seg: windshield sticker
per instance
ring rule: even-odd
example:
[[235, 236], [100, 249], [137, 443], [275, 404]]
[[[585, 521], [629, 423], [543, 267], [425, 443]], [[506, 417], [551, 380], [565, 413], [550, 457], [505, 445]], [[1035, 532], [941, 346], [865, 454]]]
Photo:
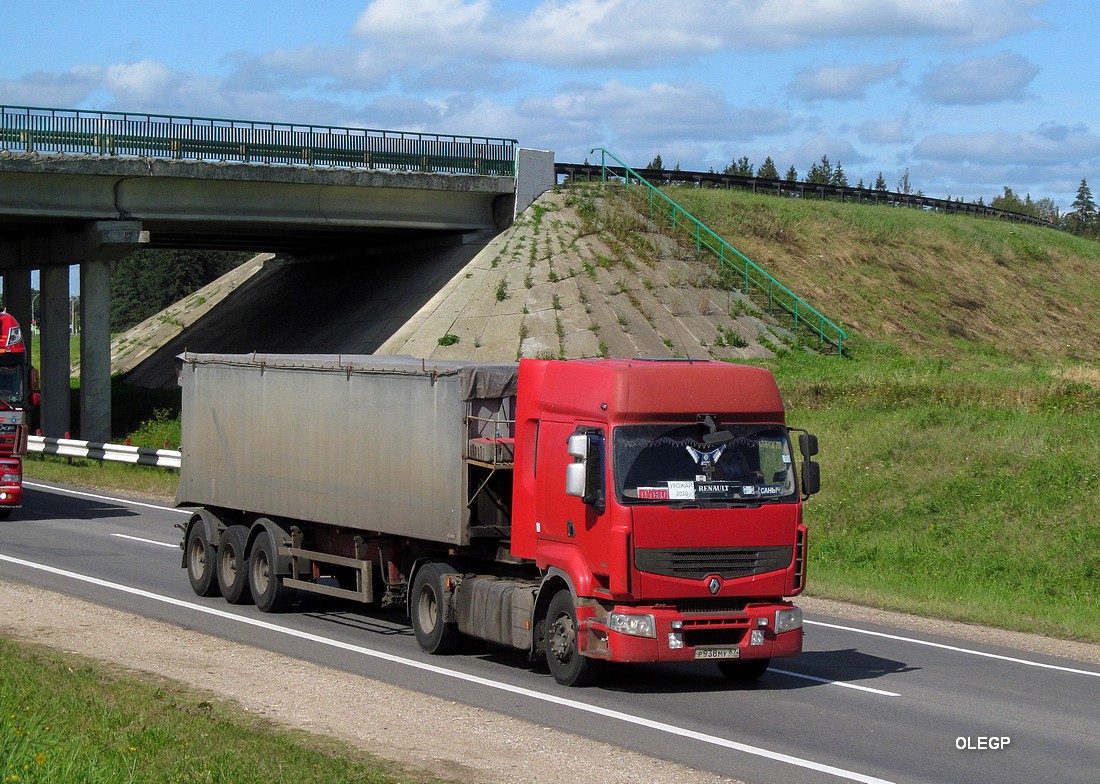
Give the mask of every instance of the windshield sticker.
[[646, 500], [669, 500], [670, 495], [668, 487], [637, 487], [638, 498]]
[[695, 483], [692, 481], [668, 481], [668, 496], [670, 500], [695, 500]]
[[785, 489], [783, 485], [765, 485], [760, 488], [761, 495], [766, 496], [775, 496], [784, 494]]

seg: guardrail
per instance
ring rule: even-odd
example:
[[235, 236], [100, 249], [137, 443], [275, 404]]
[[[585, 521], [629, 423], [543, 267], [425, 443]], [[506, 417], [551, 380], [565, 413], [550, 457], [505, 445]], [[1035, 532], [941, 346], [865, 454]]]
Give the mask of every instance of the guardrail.
[[[962, 201], [929, 197], [922, 194], [906, 194], [882, 190], [788, 180], [775, 180], [751, 176], [716, 173], [658, 169], [634, 169], [637, 174], [651, 183], [671, 184], [744, 189], [755, 193], [798, 198], [814, 198], [823, 200], [827, 197], [845, 201], [929, 210], [946, 214], [957, 214], [993, 218], [1057, 229], [1062, 228], [1056, 223], [1029, 215]], [[605, 168], [619, 178], [623, 176], [623, 170], [612, 166], [604, 167], [599, 164], [555, 163], [555, 173], [560, 177], [601, 179]]]
[[137, 464], [179, 469], [181, 464], [181, 452], [167, 449], [155, 449], [61, 438], [30, 436], [28, 440], [28, 452]]
[[28, 153], [79, 154], [332, 167], [375, 168], [514, 177], [517, 139], [451, 135], [287, 123], [2, 105], [0, 109], [0, 150]]
[[818, 336], [821, 345], [828, 343], [836, 348], [837, 354], [843, 356], [843, 342], [847, 337], [846, 332], [765, 271], [640, 175], [602, 147], [591, 151], [601, 153], [602, 182], [606, 182], [607, 172], [614, 167], [605, 166], [607, 157], [618, 163], [611, 176], [620, 178], [628, 190], [635, 184], [644, 187], [649, 211], [660, 211], [670, 222], [672, 228], [684, 228], [691, 233], [697, 251], [705, 248], [714, 254], [720, 263], [735, 271], [744, 284], [743, 291], [747, 295], [752, 287], [767, 295], [769, 307], [778, 307], [788, 312], [793, 318], [795, 331], [804, 326]]

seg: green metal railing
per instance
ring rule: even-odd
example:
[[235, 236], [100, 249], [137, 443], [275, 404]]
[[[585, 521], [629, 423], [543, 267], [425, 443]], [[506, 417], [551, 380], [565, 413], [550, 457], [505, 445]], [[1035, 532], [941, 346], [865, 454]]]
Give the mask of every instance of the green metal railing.
[[[600, 152], [601, 182], [606, 183], [609, 170], [614, 178], [621, 178], [627, 190], [637, 186], [642, 187], [650, 214], [660, 212], [672, 228], [685, 230], [691, 233], [697, 251], [705, 249], [713, 253], [720, 264], [734, 271], [743, 283], [742, 293], [748, 294], [754, 289], [766, 295], [769, 309], [779, 308], [792, 315], [795, 330], [805, 328], [818, 336], [820, 345], [830, 345], [835, 347], [838, 355], [843, 356], [843, 343], [847, 336], [845, 331], [765, 271], [662, 192], [604, 148], [594, 148], [591, 153]], [[614, 161], [617, 166], [608, 166], [607, 159]]]
[[151, 157], [156, 158], [332, 167], [373, 168], [514, 177], [517, 140], [510, 139], [206, 118], [13, 106], [0, 106], [0, 150], [29, 153]]

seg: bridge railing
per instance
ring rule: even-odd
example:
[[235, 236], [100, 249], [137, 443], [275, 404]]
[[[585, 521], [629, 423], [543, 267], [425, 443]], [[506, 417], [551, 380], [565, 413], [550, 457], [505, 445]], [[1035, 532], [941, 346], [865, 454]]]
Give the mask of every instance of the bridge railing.
[[404, 170], [514, 177], [517, 140], [511, 139], [239, 120], [0, 105], [0, 150], [28, 153], [136, 156], [188, 160]]
[[[620, 178], [628, 190], [640, 188], [651, 214], [655, 212], [662, 214], [672, 227], [690, 232], [697, 251], [704, 248], [714, 254], [720, 264], [736, 274], [744, 292], [748, 294], [754, 289], [767, 297], [769, 308], [780, 308], [792, 316], [795, 329], [804, 328], [817, 336], [820, 344], [834, 347], [838, 355], [843, 355], [843, 343], [847, 336], [845, 331], [731, 245], [656, 187], [605, 149], [596, 147], [592, 152], [600, 152], [601, 181], [606, 183], [609, 173], [612, 178]], [[616, 166], [607, 165], [607, 159], [614, 161]]]

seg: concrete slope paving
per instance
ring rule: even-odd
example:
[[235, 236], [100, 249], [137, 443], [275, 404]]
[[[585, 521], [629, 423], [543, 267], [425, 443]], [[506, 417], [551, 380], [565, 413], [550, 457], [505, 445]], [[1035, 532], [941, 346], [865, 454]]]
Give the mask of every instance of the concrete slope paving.
[[738, 293], [720, 288], [714, 264], [643, 226], [628, 246], [584, 219], [569, 191], [546, 193], [504, 233], [469, 244], [394, 250], [325, 262], [296, 262], [264, 255], [117, 338], [113, 369], [138, 386], [167, 388], [175, 385], [173, 356], [184, 350], [204, 352], [279, 352], [404, 354], [423, 358], [510, 362], [522, 357], [558, 358], [603, 357], [676, 357], [735, 359], [771, 356], [773, 347], [792, 344], [792, 336]]

